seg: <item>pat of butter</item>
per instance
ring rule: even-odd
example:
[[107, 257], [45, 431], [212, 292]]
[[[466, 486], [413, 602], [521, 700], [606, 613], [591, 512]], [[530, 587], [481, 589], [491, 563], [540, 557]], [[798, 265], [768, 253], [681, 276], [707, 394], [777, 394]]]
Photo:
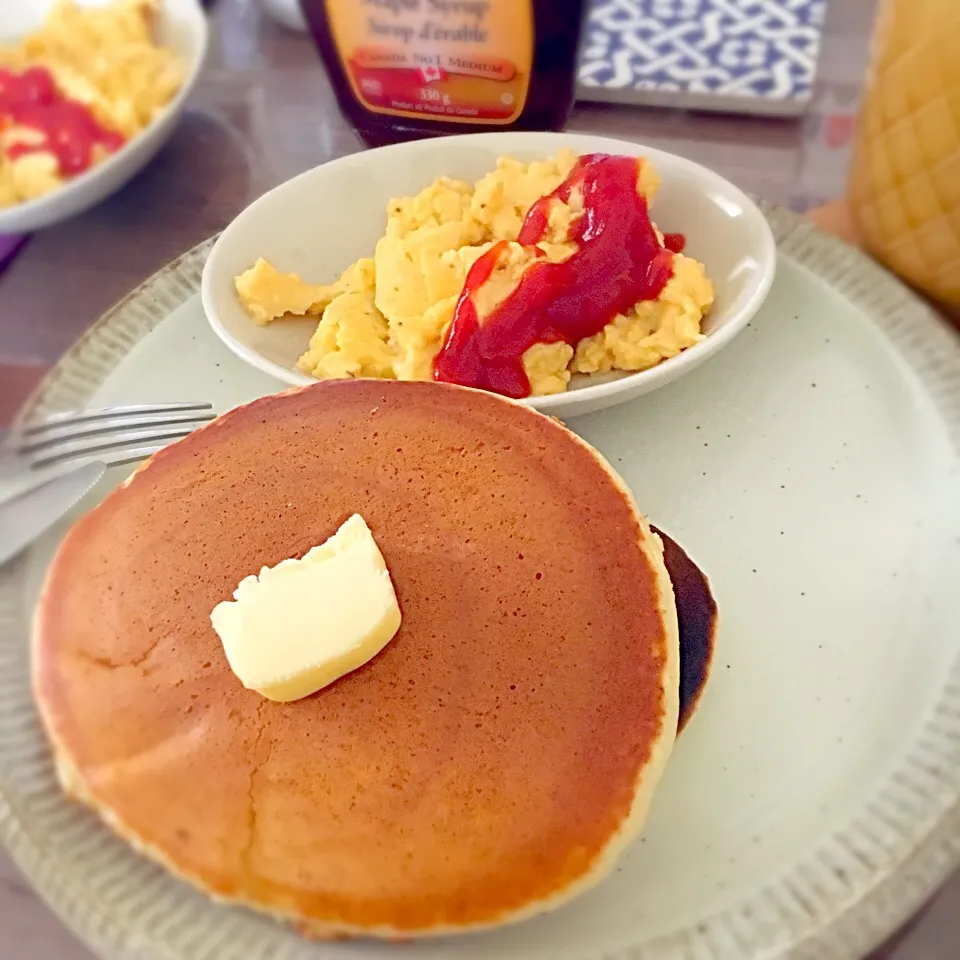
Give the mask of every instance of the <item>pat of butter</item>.
[[306, 553], [302, 559], [288, 559], [242, 580], [234, 593], [234, 600], [219, 603], [211, 613], [211, 622], [221, 641], [231, 669], [244, 685], [271, 700], [285, 702], [308, 696], [372, 659], [388, 644], [400, 626], [401, 616], [389, 570], [369, 528], [361, 516], [354, 514], [327, 541]]

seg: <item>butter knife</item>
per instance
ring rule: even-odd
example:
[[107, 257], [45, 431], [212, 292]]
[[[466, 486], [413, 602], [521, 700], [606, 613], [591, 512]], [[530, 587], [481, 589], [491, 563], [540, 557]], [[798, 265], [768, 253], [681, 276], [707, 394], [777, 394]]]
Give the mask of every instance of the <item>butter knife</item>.
[[74, 506], [88, 493], [105, 473], [105, 465], [98, 462], [87, 462], [33, 490], [0, 504], [0, 567], [12, 559], [37, 538]]

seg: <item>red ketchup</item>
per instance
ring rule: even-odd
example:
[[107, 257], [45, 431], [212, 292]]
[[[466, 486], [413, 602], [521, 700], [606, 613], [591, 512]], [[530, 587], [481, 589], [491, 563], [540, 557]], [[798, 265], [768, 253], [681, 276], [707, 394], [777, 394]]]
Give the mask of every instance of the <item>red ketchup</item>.
[[686, 241], [685, 235], [681, 233], [668, 233], [663, 236], [664, 246], [673, 253], [681, 253], [685, 247]]
[[60, 174], [65, 177], [79, 174], [92, 166], [94, 148], [99, 146], [108, 152], [114, 152], [124, 144], [123, 135], [102, 126], [86, 106], [63, 95], [58, 89], [50, 72], [43, 67], [32, 67], [19, 74], [0, 67], [0, 129], [12, 126], [28, 127], [43, 135], [43, 141], [35, 145], [15, 144], [6, 151], [11, 159], [39, 151], [49, 152], [56, 157]]
[[530, 383], [521, 363], [524, 352], [536, 343], [562, 341], [572, 345], [599, 332], [618, 314], [623, 313], [639, 301], [656, 298], [672, 275], [672, 251], [682, 249], [683, 237], [674, 233], [668, 247], [661, 246], [649, 215], [647, 201], [637, 193], [638, 163], [636, 158], [594, 154], [581, 157], [566, 180], [551, 194], [539, 199], [530, 209], [516, 241], [525, 246], [533, 246], [547, 235], [550, 202], [555, 197], [567, 203], [574, 188], [581, 189], [584, 212], [571, 227], [570, 238], [579, 249], [563, 263], [538, 262], [527, 268], [515, 290], [480, 323], [472, 295], [491, 276], [506, 242], [497, 243], [477, 260], [468, 272], [447, 338], [434, 363], [434, 379], [490, 390], [518, 399], [530, 395]]

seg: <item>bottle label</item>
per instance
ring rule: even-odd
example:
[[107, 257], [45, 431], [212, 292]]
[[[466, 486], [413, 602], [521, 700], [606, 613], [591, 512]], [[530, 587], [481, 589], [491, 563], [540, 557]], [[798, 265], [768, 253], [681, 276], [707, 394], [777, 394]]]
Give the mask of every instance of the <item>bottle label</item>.
[[458, 123], [509, 124], [521, 114], [527, 96], [533, 60], [533, 25], [532, 0], [325, 0], [330, 30], [355, 97], [370, 111], [381, 114]]

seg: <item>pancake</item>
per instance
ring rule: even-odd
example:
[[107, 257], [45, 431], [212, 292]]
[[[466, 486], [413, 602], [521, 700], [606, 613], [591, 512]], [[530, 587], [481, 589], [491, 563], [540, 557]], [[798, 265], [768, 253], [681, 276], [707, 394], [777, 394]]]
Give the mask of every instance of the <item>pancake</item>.
[[674, 590], [678, 621], [680, 648], [680, 692], [678, 734], [685, 729], [698, 707], [708, 681], [714, 657], [718, 609], [707, 577], [681, 546], [656, 526], [651, 526], [651, 531], [659, 537], [663, 546], [664, 562]]
[[[676, 608], [660, 545], [620, 480], [599, 454], [559, 423], [495, 395], [448, 385], [355, 380], [322, 383], [241, 406], [156, 455], [69, 532], [50, 567], [38, 607], [33, 646], [33, 687], [64, 785], [139, 850], [212, 895], [292, 920], [320, 935], [426, 936], [495, 926], [553, 909], [601, 879], [640, 829], [673, 745], [678, 724], [679, 650]], [[208, 616], [244, 576], [322, 543], [354, 511], [368, 520], [390, 570], [404, 619], [394, 640], [371, 662], [307, 699], [275, 704], [244, 688], [231, 672]]]

